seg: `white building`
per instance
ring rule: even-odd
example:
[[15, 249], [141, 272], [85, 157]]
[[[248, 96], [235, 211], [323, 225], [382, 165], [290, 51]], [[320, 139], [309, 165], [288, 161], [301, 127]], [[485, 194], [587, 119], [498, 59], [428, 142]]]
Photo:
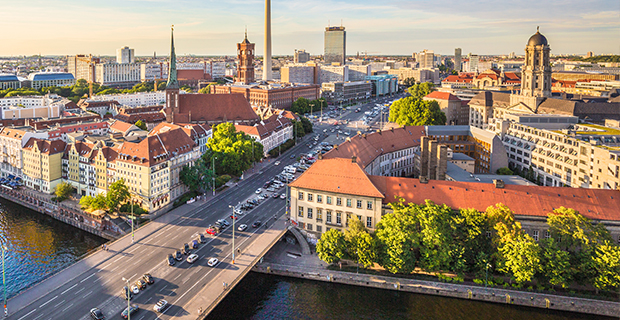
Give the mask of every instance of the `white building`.
[[349, 81], [362, 81], [366, 79], [366, 77], [371, 75], [371, 66], [369, 65], [347, 65], [349, 71], [348, 73], [348, 77]]
[[293, 125], [291, 119], [283, 116], [282, 111], [278, 114], [275, 114], [268, 118], [253, 126], [239, 125], [235, 125], [237, 131], [242, 131], [249, 135], [263, 145], [264, 156], [268, 156], [268, 152], [282, 144], [288, 140], [293, 138]]
[[29, 74], [28, 79], [31, 83], [31, 87], [38, 90], [44, 87], [50, 87], [55, 86], [59, 87], [70, 86], [75, 85], [76, 81], [74, 77], [71, 73], [64, 73], [40, 72], [38, 73], [33, 73]]
[[46, 132], [41, 133], [33, 132], [31, 127], [26, 126], [24, 127], [0, 127], [0, 176], [4, 178], [10, 175], [17, 177], [22, 177], [23, 160], [22, 155], [22, 147], [27, 143], [30, 138], [48, 139], [48, 133]]
[[345, 82], [349, 81], [349, 66], [345, 65], [346, 66], [320, 66], [319, 77], [319, 83], [328, 82]]
[[131, 86], [136, 83], [140, 82], [141, 74], [140, 75], [141, 68], [140, 64], [134, 63], [112, 64], [108, 63], [95, 64], [96, 82], [101, 85], [112, 86]]
[[316, 81], [315, 77], [316, 69], [318, 67], [304, 64], [290, 64], [281, 68], [281, 82], [289, 83], [312, 84]]
[[142, 82], [167, 79], [168, 71], [167, 66], [160, 63], [144, 63], [140, 65], [140, 79]]
[[[125, 94], [96, 95], [88, 99], [88, 101], [117, 101], [120, 105], [125, 106], [137, 107], [140, 106], [148, 106], [163, 105], [165, 101], [165, 91], [157, 91], [155, 92], [144, 92]], [[180, 91], [183, 93], [185, 91]]]
[[135, 63], [135, 60], [134, 49], [130, 49], [129, 47], [125, 46], [125, 47], [117, 49], [117, 60], [116, 60], [118, 64], [124, 64]]
[[59, 117], [63, 109], [65, 104], [70, 101], [55, 94], [48, 94], [43, 96], [17, 96], [5, 98], [0, 98], [0, 119], [12, 119], [35, 118], [48, 118]]

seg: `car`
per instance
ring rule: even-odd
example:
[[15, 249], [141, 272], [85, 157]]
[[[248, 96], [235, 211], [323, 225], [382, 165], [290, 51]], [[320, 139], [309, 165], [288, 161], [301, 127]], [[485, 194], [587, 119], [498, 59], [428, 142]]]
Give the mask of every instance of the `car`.
[[193, 240], [189, 243], [191, 243], [191, 248], [194, 249], [198, 249], [198, 242], [197, 240]]
[[211, 228], [207, 228], [206, 231], [207, 234], [214, 235], [218, 233], [214, 227], [209, 227]]
[[162, 299], [158, 301], [154, 307], [154, 310], [157, 312], [161, 312], [165, 311], [168, 307], [169, 305], [167, 301], [163, 299]]
[[255, 192], [256, 194], [260, 194], [262, 191], [261, 187], [260, 189], [259, 187]]
[[196, 261], [199, 257], [197, 254], [191, 254], [187, 257], [186, 261], [191, 264], [192, 263]]
[[208, 266], [213, 267], [219, 263], [217, 262], [219, 262], [217, 258], [213, 257], [208, 260]]
[[236, 220], [239, 218], [235, 215], [237, 214], [233, 215], [230, 215], [230, 218]]
[[90, 311], [90, 315], [93, 320], [101, 320], [105, 319], [105, 317], [102, 312], [99, 308], [92, 308]]
[[217, 222], [226, 226], [229, 226], [230, 224], [227, 220], [223, 219], [219, 219]]
[[290, 159], [294, 159], [295, 158], [295, 154], [292, 154], [290, 157]]
[[278, 166], [280, 163], [280, 161], [277, 161], [273, 163], [275, 164], [273, 165]]
[[134, 294], [138, 294], [140, 291], [139, 287], [136, 285], [132, 285], [131, 288], [131, 292]]
[[149, 273], [145, 273], [142, 278], [148, 285], [149, 283], [149, 285], [154, 283], [154, 279]]
[[247, 225], [245, 224], [241, 224], [238, 228], [239, 231], [245, 231], [247, 229]]
[[125, 319], [132, 315], [139, 310], [139, 307], [136, 305], [132, 305], [129, 307], [124, 309], [121, 314], [121, 317]]
[[198, 238], [197, 239], [198, 242], [202, 244], [205, 243], [206, 243], [207, 239], [203, 234], [200, 234]]
[[136, 286], [141, 290], [142, 290], [146, 289], [147, 285], [147, 284], [144, 280], [140, 279], [138, 279], [135, 283]]
[[272, 196], [272, 198], [276, 199], [280, 196], [276, 193], [274, 193]]
[[122, 295], [124, 298], [124, 300], [131, 300], [133, 296], [131, 291], [130, 290], [127, 286], [124, 286], [122, 290]]
[[189, 255], [191, 252], [191, 250], [188, 244], [186, 243], [185, 243], [183, 248], [182, 249], [182, 253], [186, 255]]
[[175, 262], [174, 263], [174, 258], [171, 253], [170, 255], [169, 253], [168, 258], [168, 264], [169, 266], [173, 266]]
[[263, 223], [259, 220], [257, 221], [255, 221], [252, 225], [253, 228], [257, 228]]
[[181, 250], [177, 250], [174, 254], [174, 256], [172, 256], [176, 259], [174, 260], [181, 261], [183, 259], [182, 256]]

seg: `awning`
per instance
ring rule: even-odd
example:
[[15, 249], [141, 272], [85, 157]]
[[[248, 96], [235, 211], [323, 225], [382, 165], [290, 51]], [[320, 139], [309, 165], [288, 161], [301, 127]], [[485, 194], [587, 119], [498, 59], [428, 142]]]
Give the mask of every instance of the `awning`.
[[10, 175], [9, 174], [8, 179], [13, 179], [16, 177], [14, 175]]
[[15, 180], [18, 181], [22, 180], [21, 177], [16, 177]]

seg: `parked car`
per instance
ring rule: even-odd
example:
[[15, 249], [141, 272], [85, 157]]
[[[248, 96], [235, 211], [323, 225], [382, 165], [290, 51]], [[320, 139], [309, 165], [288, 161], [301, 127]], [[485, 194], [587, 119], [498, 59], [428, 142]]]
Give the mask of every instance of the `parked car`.
[[286, 194], [284, 193], [280, 195], [280, 199], [286, 199]]
[[206, 232], [207, 234], [214, 235], [218, 233], [219, 228], [217, 228], [213, 226], [212, 226], [208, 228], [207, 227]]
[[168, 265], [171, 266], [175, 265], [175, 260], [172, 255], [173, 254], [169, 254], [167, 260]]
[[186, 243], [185, 243], [183, 248], [182, 249], [182, 253], [186, 255], [189, 255], [191, 252], [191, 250], [188, 244]]
[[145, 273], [142, 278], [143, 278], [144, 281], [148, 284], [149, 284], [149, 285], [154, 283], [154, 279], [149, 273]]
[[213, 257], [208, 260], [208, 266], [213, 267], [219, 262], [217, 258]]
[[237, 215], [230, 215], [230, 218], [236, 220], [238, 219]]
[[130, 290], [127, 286], [124, 286], [122, 290], [122, 296], [124, 299], [125, 300], [131, 300], [133, 296], [131, 291]]
[[124, 309], [121, 315], [122, 318], [127, 319], [128, 317], [128, 316], [132, 315], [139, 310], [139, 307], [136, 305], [132, 305], [129, 307]]
[[90, 311], [90, 315], [93, 320], [101, 320], [105, 319], [105, 317], [100, 309], [96, 308], [92, 308]]
[[276, 193], [275, 193], [271, 196], [275, 199], [276, 199], [280, 196]]
[[259, 219], [258, 221], [255, 221], [252, 225], [253, 228], [258, 228], [261, 224], [262, 223]]
[[141, 291], [140, 290], [138, 286], [134, 284], [134, 285], [131, 286], [131, 291], [133, 294], [137, 294]]
[[223, 219], [219, 219], [218, 222], [226, 226], [229, 226], [230, 224], [227, 220]]
[[190, 254], [187, 258], [187, 260], [186, 261], [191, 264], [192, 263], [196, 261], [199, 257], [197, 254]]
[[247, 225], [245, 224], [241, 224], [238, 228], [239, 231], [245, 231], [247, 229]]
[[197, 240], [198, 240], [199, 243], [206, 243], [207, 239], [203, 234], [200, 234]]
[[157, 302], [158, 303], [154, 306], [154, 310], [157, 312], [161, 312], [165, 311], [168, 307], [169, 305], [167, 301], [163, 299], [162, 299]]
[[256, 194], [260, 194], [262, 191], [261, 187], [260, 189], [259, 187], [255, 192]]
[[182, 254], [180, 250], [177, 250], [174, 255], [175, 260], [180, 261], [183, 259]]
[[147, 283], [142, 279], [138, 279], [135, 283], [136, 286], [141, 290], [142, 290], [146, 289], [147, 285]]
[[276, 161], [275, 163], [274, 161], [274, 165], [278, 166], [280, 163], [280, 161]]

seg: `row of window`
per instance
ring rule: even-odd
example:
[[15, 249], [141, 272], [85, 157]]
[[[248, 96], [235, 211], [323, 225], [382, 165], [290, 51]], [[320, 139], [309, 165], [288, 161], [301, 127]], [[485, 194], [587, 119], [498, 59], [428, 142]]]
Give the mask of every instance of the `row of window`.
[[[373, 210], [373, 201], [366, 201], [366, 210]], [[361, 209], [363, 208], [363, 200], [356, 200], [356, 208]], [[314, 201], [314, 194], [308, 193], [306, 197], [307, 201], [311, 202]], [[325, 196], [326, 204], [331, 205], [333, 202], [333, 198], [330, 196]], [[316, 195], [316, 203], [323, 203], [323, 195]], [[346, 207], [352, 207], [353, 203], [352, 199], [346, 198]], [[337, 196], [335, 204], [342, 207], [342, 198]], [[298, 200], [304, 200], [304, 192], [298, 191]]]
[[[336, 211], [334, 217], [333, 212], [334, 211], [326, 209], [325, 212], [325, 223], [330, 224], [342, 225], [342, 212]], [[305, 208], [302, 206], [298, 206], [298, 217], [304, 217], [304, 212], [307, 219], [314, 219], [314, 208]], [[316, 222], [323, 222], [323, 208], [316, 208]], [[373, 227], [372, 222], [372, 217], [366, 217], [366, 225], [369, 229]], [[362, 218], [362, 215], [355, 215], [361, 222]], [[348, 213], [346, 214], [349, 216], [352, 214]], [[335, 221], [333, 219], [335, 216]]]

